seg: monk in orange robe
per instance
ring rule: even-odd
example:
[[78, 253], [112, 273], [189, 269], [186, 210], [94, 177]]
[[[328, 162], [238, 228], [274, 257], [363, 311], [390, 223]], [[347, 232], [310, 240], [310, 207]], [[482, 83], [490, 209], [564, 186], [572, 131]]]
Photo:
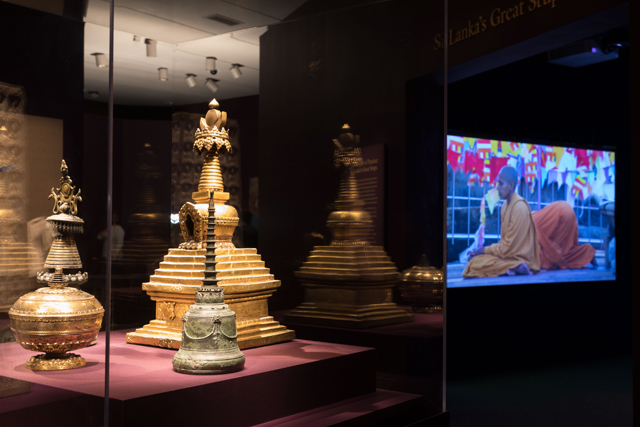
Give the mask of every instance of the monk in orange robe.
[[590, 244], [578, 245], [578, 227], [576, 215], [572, 207], [566, 201], [557, 201], [532, 214], [538, 235], [541, 268], [549, 270], [582, 268], [591, 262], [593, 265], [597, 265], [594, 258], [595, 250]]
[[499, 172], [497, 189], [500, 197], [506, 201], [501, 208], [501, 238], [499, 242], [486, 247], [479, 248], [469, 253], [470, 259], [462, 275], [466, 278], [493, 277], [505, 274], [512, 275], [527, 275], [540, 273], [540, 260], [537, 233], [528, 203], [515, 192], [517, 181], [517, 173], [513, 167], [505, 166]]

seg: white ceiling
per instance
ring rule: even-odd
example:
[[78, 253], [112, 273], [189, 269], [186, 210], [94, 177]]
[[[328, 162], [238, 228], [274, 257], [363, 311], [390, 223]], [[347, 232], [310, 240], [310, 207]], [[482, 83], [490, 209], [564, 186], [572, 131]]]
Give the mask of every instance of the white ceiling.
[[[281, 21], [306, 1], [304, 0], [116, 0], [114, 23], [114, 104], [164, 106], [209, 102], [214, 95], [218, 100], [259, 94], [259, 39], [268, 27]], [[85, 23], [84, 68], [85, 98], [104, 102], [108, 102], [108, 67], [98, 68], [92, 53], [105, 53], [108, 61], [109, 43], [109, 3], [104, 0], [89, 0]], [[242, 22], [238, 25], [230, 26], [206, 18], [214, 13]], [[157, 57], [146, 57], [145, 37], [157, 41]], [[217, 74], [212, 75], [204, 68], [207, 55], [216, 57]], [[206, 77], [218, 79], [219, 90], [214, 94], [204, 86]], [[242, 77], [234, 79], [229, 71], [233, 63], [241, 64]], [[159, 81], [158, 67], [167, 67], [169, 75], [168, 81]], [[191, 89], [187, 85], [185, 79], [188, 73], [196, 75], [197, 85]], [[100, 93], [96, 99], [89, 96], [89, 91]], [[140, 41], [134, 41], [134, 35], [140, 36]]]

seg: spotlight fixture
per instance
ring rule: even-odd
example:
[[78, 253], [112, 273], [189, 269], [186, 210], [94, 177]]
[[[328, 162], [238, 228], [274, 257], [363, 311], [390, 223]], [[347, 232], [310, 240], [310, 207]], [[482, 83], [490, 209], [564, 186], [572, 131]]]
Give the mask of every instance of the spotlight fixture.
[[145, 39], [146, 51], [146, 56], [149, 57], [157, 57], [157, 41], [150, 39], [146, 38], [148, 39]]
[[240, 69], [241, 65], [239, 64], [232, 64], [230, 71], [232, 75], [235, 79], [239, 78], [242, 74], [241, 70]]
[[216, 63], [217, 58], [215, 57], [207, 57], [205, 61], [205, 69], [209, 71], [213, 75], [217, 74]]
[[214, 79], [210, 78], [207, 78], [205, 82], [205, 86], [209, 89], [214, 93], [218, 91], [219, 87], [217, 83], [219, 80]]
[[95, 58], [96, 63], [96, 67], [103, 68], [107, 66], [107, 62], [106, 57], [104, 53], [92, 53], [91, 56], [92, 54]]
[[159, 79], [161, 81], [167, 81], [168, 79], [168, 69], [164, 67], [160, 67], [159, 69], [158, 67]]
[[196, 81], [195, 79], [196, 75], [192, 74], [186, 74], [186, 79], [187, 85], [191, 88], [195, 87], [196, 85]]
[[139, 42], [141, 41], [141, 37], [138, 35], [133, 35], [133, 41], [135, 42]]
[[89, 91], [86, 93], [88, 93], [90, 97], [94, 99], [99, 97], [99, 92], [97, 91]]

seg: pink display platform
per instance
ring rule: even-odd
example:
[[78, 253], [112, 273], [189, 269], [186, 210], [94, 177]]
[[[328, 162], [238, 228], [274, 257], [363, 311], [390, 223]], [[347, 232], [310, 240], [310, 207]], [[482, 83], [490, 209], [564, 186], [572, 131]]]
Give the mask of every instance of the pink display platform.
[[[299, 340], [244, 351], [246, 359], [245, 369], [237, 373], [211, 376], [177, 374], [172, 369], [172, 361], [175, 351], [124, 343], [126, 331], [114, 331], [111, 336], [110, 393], [110, 426], [183, 425], [215, 418], [217, 426], [248, 426], [280, 419], [309, 411], [323, 412], [321, 408], [334, 406], [351, 399], [376, 399], [382, 407], [393, 406], [401, 402], [415, 401], [418, 396], [400, 393], [376, 395], [375, 356], [373, 349], [346, 345]], [[33, 417], [42, 410], [62, 414], [69, 421], [74, 417], [93, 421], [82, 425], [101, 425], [102, 405], [105, 388], [105, 339], [102, 333], [96, 346], [75, 351], [88, 361], [85, 367], [67, 371], [37, 372], [26, 369], [23, 364], [35, 353], [24, 350], [16, 343], [0, 344], [0, 375], [33, 382], [32, 393], [0, 399], [0, 426], [9, 426], [12, 421], [22, 421], [19, 425], [26, 426]], [[54, 425], [52, 416], [47, 416], [47, 425]], [[369, 412], [378, 410], [369, 403]], [[41, 418], [32, 425], [43, 425]]]

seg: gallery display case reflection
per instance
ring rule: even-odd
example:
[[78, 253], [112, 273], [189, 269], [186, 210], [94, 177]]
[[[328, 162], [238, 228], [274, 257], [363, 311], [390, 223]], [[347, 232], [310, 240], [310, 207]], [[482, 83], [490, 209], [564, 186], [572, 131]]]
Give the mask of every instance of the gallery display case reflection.
[[209, 200], [213, 199], [215, 210], [214, 228], [218, 284], [225, 289], [226, 302], [237, 315], [238, 343], [241, 349], [249, 348], [291, 340], [296, 334], [278, 323], [268, 312], [268, 299], [280, 285], [280, 281], [274, 279], [255, 248], [236, 248], [232, 241], [232, 237], [239, 220], [236, 209], [226, 204], [230, 195], [225, 191], [218, 157], [231, 149], [228, 132], [225, 128], [227, 120], [226, 112], [220, 111], [218, 102], [214, 99], [210, 104], [205, 118], [201, 118], [200, 127], [196, 132], [194, 148], [198, 153], [206, 153], [197, 191], [192, 194], [194, 203], [188, 202], [183, 205], [178, 215], [184, 242], [177, 248], [171, 249], [148, 282], [143, 284], [143, 288], [156, 303], [156, 318], [146, 325], [126, 335], [128, 343], [177, 349], [181, 346], [182, 318], [194, 301], [197, 289], [202, 285], [205, 269], [206, 238]]
[[0, 312], [7, 312], [18, 298], [26, 292], [34, 290], [37, 286], [33, 277], [42, 263], [36, 248], [28, 242], [28, 235], [26, 222], [28, 197], [25, 179], [26, 171], [26, 134], [24, 113], [25, 97], [24, 88], [0, 82]]
[[412, 312], [427, 313], [442, 313], [443, 307], [443, 296], [444, 276], [442, 270], [430, 265], [427, 256], [423, 254], [416, 265], [403, 271], [398, 287], [402, 298], [409, 303], [410, 308]]
[[132, 233], [132, 238], [125, 240], [116, 260], [112, 252], [112, 263], [126, 266], [125, 271], [135, 273], [146, 271], [147, 266], [155, 264], [160, 260], [170, 247], [168, 239], [164, 237], [167, 226], [167, 215], [163, 214], [163, 210], [159, 200], [158, 185], [162, 172], [151, 143], [145, 142], [137, 156], [135, 175], [135, 179], [132, 185], [137, 196], [133, 212], [126, 220]]
[[392, 291], [400, 276], [396, 267], [382, 247], [372, 245], [369, 240], [369, 230], [373, 226], [370, 216], [363, 208], [364, 202], [360, 196], [358, 183], [354, 169], [363, 163], [359, 136], [354, 134], [345, 123], [338, 138], [333, 140], [335, 146], [334, 166], [342, 172], [338, 196], [335, 202], [336, 210], [329, 215], [326, 225], [331, 229], [333, 237], [329, 246], [316, 246], [300, 269], [295, 274], [304, 286], [305, 301], [286, 316], [287, 321], [310, 324], [354, 328], [366, 328], [412, 321], [412, 315], [399, 308], [392, 300]]

